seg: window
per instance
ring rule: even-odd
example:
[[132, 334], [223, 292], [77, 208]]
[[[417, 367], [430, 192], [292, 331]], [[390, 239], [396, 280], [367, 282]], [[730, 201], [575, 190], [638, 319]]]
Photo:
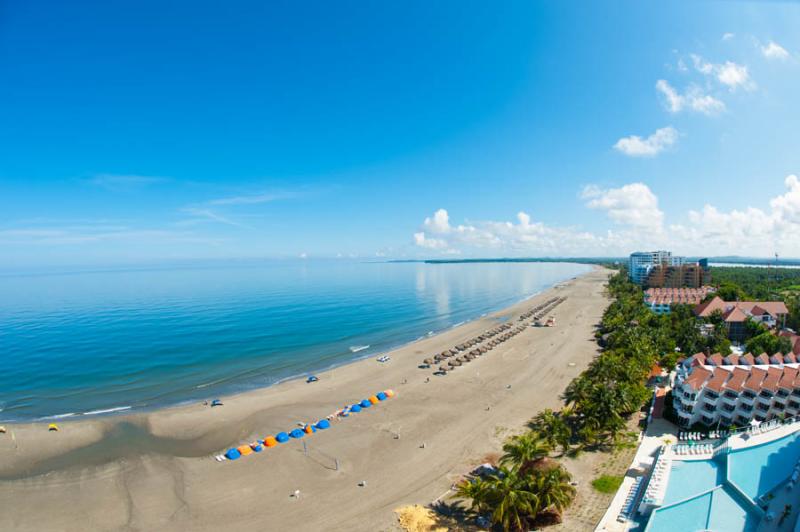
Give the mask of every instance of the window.
[[800, 403], [799, 403], [796, 401], [789, 401], [788, 406], [790, 408], [795, 409], [799, 409], [800, 407]]
[[751, 405], [743, 404], [739, 406], [743, 411], [750, 412], [754, 409], [753, 408]]
[[706, 398], [713, 400], [717, 399], [719, 396], [719, 394], [711, 390], [707, 390], [706, 393]]
[[773, 394], [772, 393], [771, 391], [764, 389], [759, 394], [760, 397], [771, 398]]
[[722, 405], [723, 410], [730, 412], [734, 411], [736, 407], [731, 405], [725, 404]]
[[730, 391], [726, 391], [724, 394], [725, 398], [734, 400], [736, 399], [738, 395], [736, 392]]
[[760, 403], [757, 405], [757, 409], [765, 412], [769, 410], [769, 405], [766, 405], [762, 403]]
[[777, 395], [782, 398], [784, 398], [788, 396], [789, 394], [786, 390], [782, 389], [780, 389], [779, 391], [778, 389]]
[[745, 390], [742, 395], [746, 398], [752, 400], [755, 396], [756, 395], [752, 392], [748, 390]]
[[704, 404], [703, 409], [708, 412], [714, 412], [715, 409], [714, 406], [708, 404]]
[[707, 425], [709, 425], [713, 423], [713, 417], [705, 416], [706, 415], [702, 416], [702, 421]]

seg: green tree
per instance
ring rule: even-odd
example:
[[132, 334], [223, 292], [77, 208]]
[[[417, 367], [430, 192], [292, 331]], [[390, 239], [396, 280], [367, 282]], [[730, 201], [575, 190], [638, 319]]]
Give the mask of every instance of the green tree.
[[791, 341], [785, 337], [779, 337], [769, 332], [765, 332], [748, 340], [746, 344], [746, 351], [757, 355], [763, 353], [770, 355], [777, 353], [788, 353], [792, 351]]
[[507, 441], [503, 446], [504, 455], [500, 459], [501, 465], [507, 465], [524, 470], [534, 461], [548, 455], [552, 447], [546, 441], [542, 439], [538, 433], [532, 431], [528, 431], [522, 434], [514, 436]]

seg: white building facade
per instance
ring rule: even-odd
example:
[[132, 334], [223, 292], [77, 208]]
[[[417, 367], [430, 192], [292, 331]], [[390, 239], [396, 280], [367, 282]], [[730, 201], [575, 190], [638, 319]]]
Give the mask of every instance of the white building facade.
[[800, 365], [794, 354], [768, 356], [764, 354], [754, 357], [750, 354], [742, 356], [734, 355], [723, 357], [719, 354], [708, 356], [701, 353], [689, 358], [680, 365], [673, 391], [673, 403], [680, 426], [689, 427], [697, 423], [710, 427], [748, 426], [752, 420], [762, 422], [777, 418], [800, 415]]

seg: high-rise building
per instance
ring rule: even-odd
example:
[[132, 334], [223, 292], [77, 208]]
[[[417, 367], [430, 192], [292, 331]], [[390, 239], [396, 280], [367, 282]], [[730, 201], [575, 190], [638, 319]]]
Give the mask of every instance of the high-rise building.
[[647, 278], [651, 270], [655, 267], [660, 265], [669, 266], [678, 266], [682, 265], [684, 261], [684, 257], [673, 257], [670, 251], [659, 250], [661, 251], [639, 252], [635, 252], [630, 255], [629, 260], [629, 277], [633, 282], [642, 285]]

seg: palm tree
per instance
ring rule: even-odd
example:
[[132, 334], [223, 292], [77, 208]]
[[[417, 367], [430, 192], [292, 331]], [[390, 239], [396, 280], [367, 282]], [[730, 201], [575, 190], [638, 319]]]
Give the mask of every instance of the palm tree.
[[471, 499], [471, 508], [481, 513], [491, 512], [491, 521], [502, 526], [504, 530], [522, 531], [528, 529], [528, 523], [535, 515], [540, 505], [538, 496], [530, 488], [528, 475], [521, 475], [518, 470], [501, 467], [493, 474], [483, 479], [477, 479], [460, 484], [456, 492], [457, 496]]
[[533, 420], [529, 423], [529, 427], [538, 433], [541, 438], [553, 449], [560, 444], [563, 453], [568, 451], [572, 434], [571, 430], [566, 420], [564, 411], [559, 412], [555, 412], [551, 409], [546, 409], [536, 415]]
[[547, 456], [551, 449], [547, 442], [541, 438], [539, 434], [531, 430], [520, 435], [514, 436], [503, 445], [503, 450], [505, 454], [500, 458], [500, 463], [504, 465], [509, 465], [522, 469], [535, 460], [542, 457]]
[[574, 498], [576, 491], [574, 487], [570, 484], [571, 476], [563, 467], [558, 466], [537, 472], [531, 482], [531, 490], [537, 495], [539, 502], [539, 507], [537, 513], [546, 510], [555, 510], [560, 514], [563, 510], [567, 508]]

